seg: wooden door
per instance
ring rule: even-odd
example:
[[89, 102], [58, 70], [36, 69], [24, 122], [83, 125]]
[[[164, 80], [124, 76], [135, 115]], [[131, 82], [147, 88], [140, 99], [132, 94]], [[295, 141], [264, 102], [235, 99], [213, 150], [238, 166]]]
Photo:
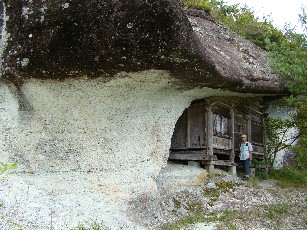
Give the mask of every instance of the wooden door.
[[205, 106], [202, 104], [199, 105], [195, 104], [197, 105], [192, 105], [188, 110], [188, 147], [191, 148], [205, 148], [206, 146], [206, 113]]

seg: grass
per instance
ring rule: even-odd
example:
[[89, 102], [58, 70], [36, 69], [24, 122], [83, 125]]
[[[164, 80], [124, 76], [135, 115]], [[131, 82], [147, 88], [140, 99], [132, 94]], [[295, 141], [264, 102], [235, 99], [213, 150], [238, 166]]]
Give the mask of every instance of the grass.
[[296, 208], [296, 206], [292, 206], [286, 203], [279, 203], [281, 204], [276, 204], [264, 205], [250, 209], [226, 210], [219, 214], [215, 213], [210, 213], [206, 215], [205, 220], [207, 222], [218, 222], [218, 229], [239, 229], [241, 228], [234, 223], [240, 222], [243, 226], [250, 224], [252, 216], [254, 220], [255, 219], [260, 222], [266, 220], [270, 220], [278, 228], [284, 226], [287, 215], [291, 212], [291, 210]]
[[104, 230], [106, 229], [103, 225], [102, 223], [95, 222], [93, 223], [88, 227], [86, 226], [87, 225], [81, 224], [75, 229], [72, 230]]
[[296, 169], [290, 168], [282, 168], [284, 169], [274, 170], [273, 170], [270, 176], [272, 179], [276, 179], [277, 181], [277, 185], [281, 187], [306, 187], [307, 185], [307, 170], [303, 171], [300, 171]]
[[203, 10], [209, 13], [212, 11], [212, 6], [210, 2], [208, 1], [210, 0], [185, 0], [185, 5], [189, 8], [198, 9]]
[[204, 220], [204, 214], [200, 213], [198, 213], [191, 216], [184, 217], [173, 223], [169, 223], [165, 224], [160, 227], [161, 230], [177, 230], [188, 226], [199, 222], [203, 222]]
[[278, 219], [281, 216], [289, 214], [290, 210], [290, 206], [289, 205], [285, 203], [280, 203], [282, 204], [277, 204], [269, 205], [267, 208], [267, 215], [269, 219], [274, 220]]
[[199, 213], [192, 216], [188, 216], [178, 220], [178, 221], [171, 223], [165, 224], [160, 227], [161, 230], [178, 230], [194, 224], [202, 222], [207, 223], [216, 223], [217, 229], [227, 229], [234, 230], [241, 229], [243, 225], [247, 228], [253, 228], [255, 223], [259, 223], [261, 225], [260, 228], [273, 229], [286, 229], [289, 225], [287, 218], [290, 215], [297, 215], [297, 220], [294, 219], [295, 223], [290, 223], [291, 226], [298, 224], [303, 227], [307, 227], [307, 221], [303, 220], [304, 219], [299, 217], [307, 215], [307, 211], [306, 207], [302, 205], [298, 207], [296, 204], [286, 203], [278, 203], [280, 204], [259, 205], [259, 206], [247, 209], [241, 208], [237, 210], [227, 209], [221, 212]]
[[250, 187], [256, 188], [260, 188], [259, 182], [259, 178], [255, 177], [251, 177], [250, 179], [249, 177], [248, 183]]

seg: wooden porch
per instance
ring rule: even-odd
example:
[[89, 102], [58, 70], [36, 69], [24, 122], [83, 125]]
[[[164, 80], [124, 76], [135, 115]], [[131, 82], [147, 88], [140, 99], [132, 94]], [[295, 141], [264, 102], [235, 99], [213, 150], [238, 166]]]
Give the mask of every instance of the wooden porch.
[[249, 140], [252, 144], [254, 149], [253, 158], [261, 160], [265, 158], [264, 114], [264, 108], [262, 104], [261, 98], [254, 99], [236, 98], [207, 98], [202, 100], [194, 101], [188, 109], [186, 109], [178, 120], [176, 124], [172, 139], [170, 151], [169, 160], [184, 161], [197, 161], [210, 172], [214, 169], [214, 166], [227, 166], [230, 173], [236, 173], [236, 167], [238, 163], [238, 152], [241, 134], [247, 134]]

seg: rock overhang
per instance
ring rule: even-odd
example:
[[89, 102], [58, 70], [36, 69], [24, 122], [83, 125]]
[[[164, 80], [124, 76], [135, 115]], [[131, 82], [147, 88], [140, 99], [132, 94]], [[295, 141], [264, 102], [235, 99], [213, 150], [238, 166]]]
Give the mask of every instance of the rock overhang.
[[76, 78], [86, 75], [91, 77], [106, 76], [111, 77], [121, 72], [137, 72], [150, 69], [165, 70], [180, 81], [183, 87], [204, 87], [219, 88], [239, 92], [266, 93], [278, 93], [284, 91], [283, 85], [277, 76], [272, 73], [268, 66], [268, 60], [263, 51], [226, 28], [213, 22], [198, 11], [184, 10], [176, 0], [155, 1], [151, 0], [112, 1], [100, 0], [80, 1], [49, 0], [41, 2], [29, 1], [25, 2], [5, 0], [2, 6], [2, 36], [4, 31], [8, 34], [6, 43], [3, 35], [0, 42], [3, 50], [2, 61], [2, 78], [20, 84], [28, 78], [36, 78], [62, 80], [68, 78]]

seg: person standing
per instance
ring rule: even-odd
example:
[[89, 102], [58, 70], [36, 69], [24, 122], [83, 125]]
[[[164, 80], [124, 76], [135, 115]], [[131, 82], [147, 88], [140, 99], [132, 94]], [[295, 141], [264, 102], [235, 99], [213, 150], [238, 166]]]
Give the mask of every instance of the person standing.
[[251, 143], [247, 141], [247, 137], [246, 135], [242, 135], [241, 138], [240, 151], [240, 155], [239, 155], [241, 162], [242, 160], [244, 171], [244, 176], [245, 178], [249, 178], [250, 170], [250, 162], [252, 159], [252, 151], [253, 153], [252, 145]]

